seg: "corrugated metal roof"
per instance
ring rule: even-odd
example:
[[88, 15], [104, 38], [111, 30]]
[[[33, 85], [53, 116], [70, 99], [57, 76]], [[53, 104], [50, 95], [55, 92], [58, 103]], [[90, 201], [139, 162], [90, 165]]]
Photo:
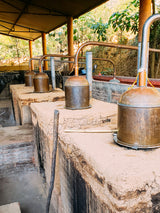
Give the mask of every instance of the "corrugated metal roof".
[[108, 0], [38, 0], [0, 0], [0, 34], [12, 36], [29, 40], [34, 40], [40, 37], [42, 32], [48, 33], [53, 30], [61, 26], [67, 22], [67, 17], [71, 16], [75, 18], [94, 8], [107, 1]]

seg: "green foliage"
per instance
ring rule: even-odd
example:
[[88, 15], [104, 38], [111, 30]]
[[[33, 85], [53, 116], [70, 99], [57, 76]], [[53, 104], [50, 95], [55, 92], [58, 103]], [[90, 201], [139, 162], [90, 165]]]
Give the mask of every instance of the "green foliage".
[[130, 31], [135, 34], [139, 33], [138, 32], [138, 27], [139, 13], [137, 10], [135, 13], [135, 8], [137, 8], [138, 10], [139, 4], [139, 0], [133, 0], [132, 2], [128, 4], [128, 5], [125, 9], [120, 12], [116, 12], [111, 15], [109, 19], [108, 25], [113, 27], [113, 28], [115, 32], [119, 30], [118, 29], [122, 31]]
[[87, 25], [91, 28], [90, 29], [94, 30], [92, 31], [97, 34], [97, 37], [98, 41], [105, 41], [107, 40], [106, 33], [106, 29], [108, 29], [108, 24], [106, 24], [108, 23], [104, 24], [101, 17], [98, 22], [90, 23]]

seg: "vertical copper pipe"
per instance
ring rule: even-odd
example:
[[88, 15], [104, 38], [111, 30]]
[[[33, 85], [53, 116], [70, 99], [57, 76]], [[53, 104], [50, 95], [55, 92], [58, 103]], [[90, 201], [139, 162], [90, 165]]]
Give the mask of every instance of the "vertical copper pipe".
[[[30, 59], [33, 58], [33, 53], [32, 46], [32, 42], [33, 41], [29, 40], [29, 47]], [[31, 63], [30, 70], [31, 72], [33, 69], [33, 60], [31, 60], [30, 63]]]
[[[68, 55], [70, 56], [74, 56], [74, 52], [73, 39], [73, 17], [68, 17], [67, 24], [67, 29], [68, 43]], [[69, 64], [69, 71], [72, 71], [72, 66], [73, 68], [72, 64]], [[73, 61], [75, 59], [71, 58], [70, 57], [69, 61]]]
[[[46, 39], [46, 34], [44, 33], [42, 33], [42, 43], [43, 51], [43, 55], [46, 55], [47, 53]], [[48, 70], [48, 65], [47, 61], [44, 61], [44, 70]]]

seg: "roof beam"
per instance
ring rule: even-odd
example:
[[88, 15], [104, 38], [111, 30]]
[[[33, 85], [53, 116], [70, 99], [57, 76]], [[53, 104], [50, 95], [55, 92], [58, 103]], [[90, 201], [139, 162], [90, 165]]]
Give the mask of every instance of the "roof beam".
[[7, 33], [0, 33], [1, 34], [6, 36], [10, 36], [16, 38], [26, 40], [34, 40], [31, 38], [26, 38], [18, 36], [17, 36], [10, 34], [12, 35], [8, 35]]
[[[12, 32], [17, 33], [17, 32], [20, 33], [39, 33], [41, 32], [33, 31], [20, 31], [16, 30], [18, 31], [14, 30], [16, 31], [12, 31], [9, 33], [14, 33]], [[0, 30], [0, 32], [9, 32], [6, 30]]]
[[[69, 15], [61, 11], [49, 8], [39, 5], [35, 4], [31, 2], [30, 5], [37, 7], [44, 10], [44, 9], [48, 11], [50, 12], [48, 13], [50, 13], [54, 12], [66, 17], [67, 16]], [[25, 0], [20, 0], [23, 2], [25, 2]]]
[[5, 0], [1, 0], [1, 1], [14, 8], [15, 9], [19, 10], [20, 12], [21, 10], [21, 9], [17, 7], [9, 2], [8, 2]]
[[[36, 15], [41, 15], [48, 16], [46, 15], [53, 16], [62, 16], [64, 15], [56, 14], [52, 13], [54, 12], [44, 13], [35, 13], [29, 12], [25, 12], [22, 14]], [[7, 11], [0, 11], [0, 13], [14, 14], [19, 14], [19, 12]]]
[[24, 6], [16, 20], [8, 33], [9, 34], [17, 23], [23, 14], [25, 10], [28, 6], [31, 0], [28, 0], [25, 4], [25, 6]]
[[0, 25], [0, 26], [6, 29], [10, 30], [11, 29], [1, 24]]
[[[32, 30], [38, 31], [36, 32], [42, 33], [42, 31], [32, 28], [21, 25], [17, 24], [14, 25], [20, 27], [27, 29]], [[0, 21], [0, 22], [8, 24], [13, 25], [13, 23], [7, 21], [1, 20]]]

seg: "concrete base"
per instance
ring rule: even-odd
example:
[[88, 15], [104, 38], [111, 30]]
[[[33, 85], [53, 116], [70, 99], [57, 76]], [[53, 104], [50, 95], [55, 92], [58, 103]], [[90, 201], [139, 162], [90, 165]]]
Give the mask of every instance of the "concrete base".
[[12, 204], [8, 204], [6, 205], [0, 206], [0, 213], [21, 213], [19, 203], [10, 203]]
[[0, 178], [3, 177], [9, 176], [16, 173], [20, 171], [23, 171], [31, 169], [32, 170], [34, 166], [34, 156], [33, 135], [33, 130], [32, 126], [14, 126], [12, 127], [8, 127], [0, 128], [0, 134], [1, 138], [0, 143]]
[[11, 85], [10, 88], [12, 94], [14, 109], [16, 123], [17, 125], [24, 124], [30, 124], [32, 123], [31, 118], [30, 105], [31, 103], [48, 102], [52, 102], [64, 100], [64, 91], [61, 91], [63, 90], [57, 88], [53, 91], [51, 90], [50, 92], [46, 93], [34, 93], [34, 88], [32, 87], [27, 87], [23, 85]]
[[65, 129], [79, 129], [94, 128], [107, 129], [116, 128], [116, 121], [117, 105], [106, 103], [99, 101], [93, 100], [91, 109], [74, 111], [64, 109], [64, 102], [31, 104], [32, 114], [32, 118], [35, 129], [39, 136], [36, 137], [36, 142], [39, 148], [39, 161], [44, 170], [47, 183], [49, 183], [50, 177], [50, 166], [53, 143], [53, 114], [55, 109], [58, 109], [60, 113], [59, 128], [59, 148], [58, 159], [56, 167], [56, 175], [54, 196], [59, 198], [61, 202], [61, 208], [58, 203], [53, 200], [57, 213], [59, 208], [64, 213], [72, 213], [76, 212], [80, 213], [89, 212], [100, 213], [98, 212], [107, 213], [114, 212], [131, 213], [142, 212], [146, 213], [155, 212], [160, 212], [160, 172], [159, 168], [160, 156], [160, 149], [149, 150], [147, 151], [140, 150], [136, 151], [119, 146], [113, 142], [112, 134], [103, 133], [64, 133]]
[[[107, 128], [115, 128], [116, 122], [117, 105], [103, 102], [99, 101], [93, 99], [91, 102], [92, 108], [84, 110], [69, 110], [65, 109], [65, 105], [64, 101], [52, 103], [35, 103], [31, 104], [32, 116], [32, 121], [34, 125], [35, 131], [35, 135], [36, 143], [38, 151], [38, 158], [40, 170], [43, 174], [45, 178], [48, 185], [50, 181], [51, 166], [51, 162], [53, 143], [53, 126], [54, 110], [58, 109], [60, 113], [59, 126], [59, 132], [63, 132], [65, 128], [66, 129], [85, 129], [90, 127], [94, 128], [98, 126], [107, 126]], [[63, 212], [61, 213], [73, 212], [72, 209], [68, 209], [67, 205], [71, 205], [74, 203], [70, 202], [70, 193], [72, 194], [70, 190], [73, 190], [71, 183], [66, 183], [66, 177], [61, 167], [65, 162], [60, 159], [64, 159], [60, 151], [57, 157], [56, 173], [53, 197], [52, 200], [55, 212]], [[69, 172], [74, 176], [74, 172], [72, 173], [69, 166], [65, 168]], [[66, 191], [65, 194], [62, 188], [66, 187]], [[68, 146], [67, 150], [70, 150], [70, 147]], [[66, 199], [63, 199], [65, 195]], [[59, 164], [59, 160], [61, 161]], [[65, 176], [63, 179], [63, 175]], [[75, 178], [73, 177], [72, 180]], [[73, 211], [78, 212], [80, 211]], [[67, 197], [68, 193], [68, 199]]]

